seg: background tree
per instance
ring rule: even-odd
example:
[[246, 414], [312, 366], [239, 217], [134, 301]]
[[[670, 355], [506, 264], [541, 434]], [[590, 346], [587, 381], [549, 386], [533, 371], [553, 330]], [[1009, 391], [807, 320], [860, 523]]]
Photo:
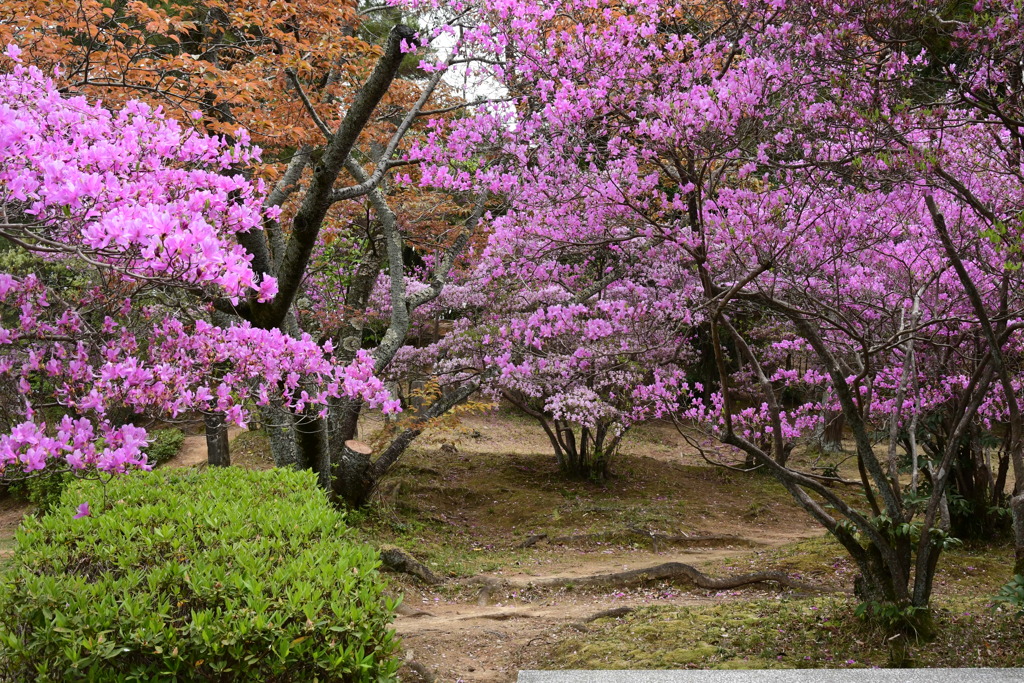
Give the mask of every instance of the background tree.
[[[501, 64], [491, 74], [522, 95], [501, 117], [453, 123], [448, 139], [466, 142], [453, 153], [468, 156], [475, 140], [500, 141], [504, 156], [487, 170], [455, 172], [438, 147], [431, 181], [447, 187], [507, 179], [510, 206], [535, 213], [512, 239], [579, 245], [638, 244], [679, 268], [674, 289], [709, 321], [720, 391], [690, 414], [715, 426], [721, 438], [770, 470], [804, 508], [838, 538], [861, 569], [860, 593], [872, 604], [891, 606], [922, 632], [931, 628], [927, 610], [935, 565], [948, 537], [942, 526], [944, 495], [962, 439], [984, 421], [1007, 392], [999, 379], [1007, 346], [1017, 344], [1012, 324], [990, 335], [979, 297], [1013, 320], [1012, 251], [990, 240], [982, 209], [997, 201], [1006, 225], [1019, 210], [1019, 192], [1004, 173], [1004, 156], [979, 143], [993, 134], [1000, 145], [1011, 136], [974, 121], [974, 111], [907, 106], [908, 96], [925, 81], [923, 55], [879, 48], [857, 16], [840, 7], [820, 14], [817, 3], [746, 3], [734, 8], [703, 6], [680, 8], [625, 2], [596, 9], [568, 2], [496, 7], [473, 38]], [[921, 391], [937, 393], [947, 405], [951, 437], [931, 464], [929, 497], [908, 503], [897, 467], [873, 451], [877, 420], [889, 425], [892, 443], [922, 409]], [[792, 440], [839, 407], [854, 438], [865, 510], [827, 486], [820, 476], [782, 464]], [[814, 362], [801, 378], [777, 364], [778, 350], [751, 344], [740, 319], [761, 320]], [[834, 403], [785, 406], [783, 391], [794, 382], [827, 388]], [[945, 364], [927, 357], [970, 335], [985, 340]], [[883, 10], [890, 26], [912, 19], [910, 6]], [[733, 393], [738, 381], [743, 394], [760, 397], [760, 404], [739, 406]], [[629, 262], [619, 278], [629, 283], [635, 266]], [[985, 264], [1010, 263], [996, 277]], [[942, 227], [945, 214], [957, 216], [955, 228]], [[976, 277], [975, 292], [959, 270]], [[594, 198], [581, 213], [579, 197]], [[961, 188], [985, 194], [979, 202]]]
[[[62, 63], [61, 87], [117, 102], [121, 92], [164, 104], [170, 112], [184, 116], [198, 109], [208, 130], [232, 134], [240, 123], [253, 130], [253, 138], [270, 147], [269, 164], [253, 169], [275, 183], [266, 200], [267, 207], [284, 207], [284, 223], [269, 217], [262, 233], [239, 236], [259, 278], [277, 280], [279, 287], [273, 300], [215, 301], [218, 326], [244, 324], [301, 338], [307, 325], [321, 343], [332, 341], [336, 361], [347, 365], [364, 349], [374, 354], [377, 373], [386, 367], [408, 333], [408, 311], [429, 300], [444, 286], [452, 262], [473, 232], [484, 203], [457, 196], [453, 211], [467, 228], [453, 230], [451, 221], [408, 220], [419, 212], [414, 189], [409, 213], [392, 210], [383, 184], [403, 152], [399, 146], [431, 101], [446, 111], [452, 104], [441, 81], [445, 64], [428, 73], [404, 66], [422, 40], [407, 26], [396, 26], [377, 47], [360, 38], [356, 8], [270, 3], [157, 4], [133, 3], [108, 5], [78, 1], [57, 4], [11, 3], [5, 29], [37, 64]], [[365, 503], [375, 483], [422, 428], [406, 430], [377, 461], [373, 475], [369, 459], [356, 463], [344, 459], [362, 408], [361, 401], [333, 400], [325, 418], [298, 399], [287, 402], [306, 407], [297, 414], [274, 401], [261, 414], [271, 433], [276, 461], [317, 469], [323, 486], [352, 504]], [[320, 230], [327, 225], [326, 238], [359, 229], [361, 254], [350, 254], [334, 279], [337, 293], [346, 303], [332, 330], [319, 325], [324, 316], [308, 309], [323, 297], [304, 299], [315, 251], [330, 252]], [[409, 298], [396, 285], [404, 280], [402, 253], [409, 235], [422, 252], [437, 251], [436, 271], [427, 275], [426, 289]], [[368, 299], [379, 272], [393, 280], [391, 321], [377, 339], [362, 339]], [[472, 390], [445, 398], [434, 410], [440, 415]], [[352, 187], [335, 188], [344, 167], [354, 180]], [[57, 22], [67, 28], [60, 34], [49, 29]], [[412, 79], [395, 81], [402, 69]]]

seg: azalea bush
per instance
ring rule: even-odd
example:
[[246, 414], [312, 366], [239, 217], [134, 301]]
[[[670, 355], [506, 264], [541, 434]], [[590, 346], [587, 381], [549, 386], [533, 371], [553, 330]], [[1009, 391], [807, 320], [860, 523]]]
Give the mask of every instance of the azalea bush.
[[257, 327], [246, 321], [213, 324], [214, 311], [231, 307], [250, 292], [256, 302], [272, 298], [277, 289], [276, 277], [255, 272], [240, 240], [257, 232], [280, 211], [264, 205], [265, 184], [248, 179], [240, 170], [259, 161], [261, 150], [248, 144], [246, 132], [239, 129], [234, 142], [194, 131], [145, 103], [132, 100], [116, 111], [60, 91], [51, 77], [23, 61], [19, 48], [10, 44], [0, 80], [0, 246], [5, 254], [0, 269], [0, 476], [38, 472], [56, 461], [55, 471], [94, 468], [108, 473], [152, 466], [144, 454], [152, 442], [144, 429], [126, 422], [132, 414], [175, 417], [190, 413], [220, 413], [233, 423], [245, 424], [253, 405], [267, 405], [274, 399], [298, 410], [324, 410], [328, 399], [359, 397], [375, 407], [394, 410], [389, 394], [373, 373], [373, 359], [362, 351], [340, 363], [331, 358], [332, 342]]
[[173, 470], [129, 474], [107, 481], [79, 481], [65, 492], [60, 505], [43, 518], [28, 518], [17, 536], [17, 552], [0, 580], [0, 680], [132, 680], [373, 681], [389, 679], [394, 674], [397, 642], [389, 627], [395, 603], [385, 596], [375, 551], [351, 541], [343, 518], [315, 488], [315, 474], [288, 470], [252, 471], [219, 467], [204, 472]]

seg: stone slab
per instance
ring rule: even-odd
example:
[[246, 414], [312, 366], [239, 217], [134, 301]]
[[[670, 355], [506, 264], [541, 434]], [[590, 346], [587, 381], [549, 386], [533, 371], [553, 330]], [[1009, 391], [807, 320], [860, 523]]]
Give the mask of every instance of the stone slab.
[[1024, 669], [838, 669], [783, 670], [766, 670], [723, 671], [715, 670], [643, 671], [520, 671], [517, 683], [1019, 683], [1024, 683]]

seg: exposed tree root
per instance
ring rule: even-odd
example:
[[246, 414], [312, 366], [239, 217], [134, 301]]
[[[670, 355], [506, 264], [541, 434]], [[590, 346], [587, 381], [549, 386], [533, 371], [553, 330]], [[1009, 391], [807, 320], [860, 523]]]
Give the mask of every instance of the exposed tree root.
[[400, 670], [401, 676], [401, 680], [406, 681], [406, 680], [418, 683], [436, 683], [437, 679], [431, 670], [419, 662], [408, 658], [404, 663], [402, 669], [407, 671]]
[[468, 582], [482, 584], [477, 597], [477, 606], [486, 606], [490, 601], [491, 596], [495, 589], [501, 588], [503, 584], [501, 581], [490, 577], [480, 577], [472, 577]]
[[618, 618], [630, 614], [636, 610], [632, 607], [623, 606], [601, 611], [591, 615], [583, 619], [578, 622], [583, 624], [590, 623], [599, 619], [606, 618]]
[[[668, 562], [641, 569], [571, 577], [554, 577], [534, 579], [500, 579], [488, 576], [476, 576], [454, 582], [459, 584], [481, 586], [477, 601], [478, 606], [486, 606], [495, 592], [506, 589], [541, 588], [605, 587], [624, 588], [657, 581], [675, 581], [686, 580], [698, 588], [713, 590], [725, 590], [758, 583], [770, 583], [810, 593], [829, 592], [834, 590], [788, 577], [784, 572], [770, 571], [755, 572], [736, 576], [716, 578], [710, 577], [692, 565], [678, 562]], [[443, 583], [443, 579], [402, 549], [395, 546], [383, 546], [379, 550], [383, 566], [393, 571], [410, 574], [431, 585]], [[422, 616], [428, 613], [408, 615]]]
[[408, 618], [430, 617], [434, 617], [435, 615], [431, 613], [413, 608], [406, 605], [404, 603], [400, 603], [396, 609], [396, 615]]
[[436, 574], [405, 551], [397, 546], [385, 545], [378, 549], [383, 567], [391, 571], [408, 574], [413, 576], [430, 585], [437, 585], [444, 581]]
[[641, 569], [577, 577], [555, 577], [530, 581], [527, 583], [535, 587], [558, 588], [577, 586], [601, 586], [624, 587], [657, 581], [687, 579], [699, 588], [717, 590], [735, 588], [756, 583], [771, 582], [787, 587], [810, 591], [820, 591], [825, 589], [793, 579], [781, 572], [756, 572], [732, 577], [714, 578], [710, 577], [691, 565], [677, 562], [669, 562]]
[[673, 581], [686, 580], [698, 588], [716, 590], [736, 588], [752, 584], [768, 582], [811, 593], [832, 592], [832, 589], [796, 580], [781, 572], [757, 572], [730, 577], [714, 578], [708, 576], [692, 565], [676, 562], [669, 562], [642, 569], [574, 577], [555, 577], [535, 579], [500, 580], [493, 577], [477, 576], [462, 581], [462, 583], [482, 586], [476, 603], [482, 606], [488, 604], [491, 596], [496, 590], [514, 588], [544, 588], [605, 587], [624, 588], [657, 581]]
[[568, 624], [569, 627], [584, 633], [588, 631], [587, 624], [602, 618], [618, 618], [630, 614], [636, 610], [632, 607], [624, 606], [601, 611], [584, 618], [579, 621]]
[[477, 615], [471, 615], [460, 618], [463, 620], [472, 620], [479, 619], [499, 621], [504, 621], [512, 619], [525, 618], [534, 618], [535, 615], [524, 612], [518, 612], [513, 611], [509, 612], [502, 612]]
[[515, 546], [518, 549], [522, 549], [529, 548], [544, 540], [549, 536], [545, 533], [529, 535], [523, 542]]

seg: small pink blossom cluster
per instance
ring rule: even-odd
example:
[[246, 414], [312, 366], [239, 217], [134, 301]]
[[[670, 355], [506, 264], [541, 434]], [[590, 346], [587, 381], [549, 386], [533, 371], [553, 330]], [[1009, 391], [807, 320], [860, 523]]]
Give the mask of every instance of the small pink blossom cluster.
[[98, 434], [92, 422], [85, 418], [74, 419], [66, 415], [56, 427], [56, 432], [52, 436], [45, 423], [24, 422], [14, 426], [8, 434], [0, 435], [0, 475], [10, 467], [29, 473], [44, 469], [50, 459], [59, 458], [76, 471], [92, 466], [103, 472], [124, 472], [127, 467], [149, 468], [143, 451], [147, 444], [145, 429], [129, 425], [114, 428], [106, 424], [101, 425]]
[[[399, 410], [381, 380], [373, 375], [373, 360], [368, 352], [360, 350], [351, 364], [344, 365], [333, 362], [330, 342], [320, 345], [307, 335], [295, 338], [276, 330], [262, 330], [246, 323], [224, 328], [198, 321], [188, 330], [182, 322], [172, 319], [153, 329], [145, 351], [140, 354], [131, 333], [115, 334], [117, 341], [106, 346], [102, 353], [106, 360], [97, 366], [87, 366], [88, 376], [78, 375], [74, 385], [68, 383], [60, 394], [63, 403], [73, 409], [104, 415], [111, 406], [129, 406], [138, 412], [153, 411], [174, 417], [192, 411], [225, 413], [228, 421], [244, 426], [249, 418], [246, 404], [266, 405], [275, 396], [300, 413], [310, 406], [324, 411], [329, 398], [359, 398], [387, 413]], [[48, 365], [48, 372], [59, 377], [66, 367], [58, 363]]]

